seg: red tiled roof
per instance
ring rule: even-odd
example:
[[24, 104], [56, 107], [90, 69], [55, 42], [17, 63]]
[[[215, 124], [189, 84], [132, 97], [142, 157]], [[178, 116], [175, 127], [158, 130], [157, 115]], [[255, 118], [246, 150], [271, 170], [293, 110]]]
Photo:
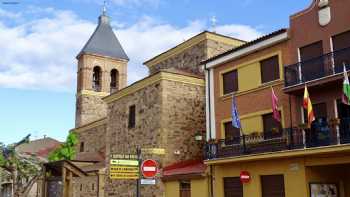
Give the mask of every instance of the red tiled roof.
[[105, 157], [104, 159], [103, 153], [97, 152], [80, 152], [79, 154], [78, 152], [74, 160], [72, 161], [83, 161], [96, 162], [100, 162], [104, 161]]
[[23, 144], [17, 147], [16, 150], [20, 153], [35, 156], [41, 157], [47, 159], [48, 155], [53, 151], [58, 148], [61, 144], [60, 142], [54, 139], [47, 137], [48, 138], [44, 138], [36, 140], [30, 141], [29, 143]]
[[188, 161], [184, 161], [180, 162], [167, 166], [163, 168], [163, 177], [170, 176], [180, 175], [197, 174], [202, 174], [204, 173], [206, 169], [206, 165], [200, 160], [186, 160]]

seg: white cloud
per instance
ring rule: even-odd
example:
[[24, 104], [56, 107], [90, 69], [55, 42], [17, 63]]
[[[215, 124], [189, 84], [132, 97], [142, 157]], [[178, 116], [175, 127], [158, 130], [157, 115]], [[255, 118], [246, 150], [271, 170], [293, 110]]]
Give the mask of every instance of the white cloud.
[[[50, 16], [38, 19], [27, 20], [21, 24], [14, 26], [7, 26], [0, 17], [0, 49], [1, 53], [0, 70], [0, 87], [5, 87], [31, 89], [41, 89], [65, 91], [75, 91], [76, 75], [76, 61], [75, 57], [88, 39], [96, 26], [95, 22], [86, 21], [81, 19], [75, 14], [69, 11], [61, 11], [53, 10]], [[128, 67], [128, 82], [131, 83], [146, 76], [148, 71], [142, 63], [152, 57], [174, 46], [207, 28], [203, 21], [193, 21], [183, 27], [179, 27], [166, 23], [161, 23], [149, 17], [142, 17], [139, 21], [132, 25], [118, 25], [116, 32], [117, 36], [131, 60]], [[231, 24], [217, 27], [217, 32], [237, 37], [237, 38], [250, 40], [261, 34], [253, 28], [248, 26]], [[111, 24], [119, 24], [118, 21]]]
[[0, 18], [5, 18], [16, 19], [22, 16], [21, 15], [20, 13], [16, 13], [10, 12], [0, 8]]
[[249, 41], [256, 38], [261, 36], [262, 35], [261, 32], [257, 31], [256, 28], [250, 27], [252, 26], [243, 25], [231, 24], [227, 24], [229, 25], [224, 25], [216, 27], [216, 31], [221, 34], [227, 35], [233, 37], [248, 41]]

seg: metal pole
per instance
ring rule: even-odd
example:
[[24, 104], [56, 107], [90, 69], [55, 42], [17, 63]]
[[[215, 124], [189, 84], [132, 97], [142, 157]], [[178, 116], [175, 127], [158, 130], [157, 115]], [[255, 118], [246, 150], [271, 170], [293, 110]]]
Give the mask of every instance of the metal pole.
[[136, 149], [138, 163], [139, 173], [139, 178], [137, 180], [136, 196], [137, 197], [141, 197], [141, 193], [140, 189], [142, 188], [140, 188], [141, 182], [140, 184], [141, 178], [141, 148], [138, 146]]

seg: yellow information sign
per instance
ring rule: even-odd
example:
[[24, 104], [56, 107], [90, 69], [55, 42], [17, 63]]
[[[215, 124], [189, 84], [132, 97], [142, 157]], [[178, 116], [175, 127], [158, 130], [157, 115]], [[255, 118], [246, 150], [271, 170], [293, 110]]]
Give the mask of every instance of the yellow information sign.
[[138, 179], [139, 177], [139, 173], [110, 173], [110, 179]]
[[131, 160], [115, 159], [111, 159], [110, 162], [111, 165], [126, 166], [137, 166], [139, 165], [139, 161], [135, 160]]
[[148, 154], [163, 155], [165, 154], [165, 149], [163, 148], [145, 148], [141, 149], [142, 151], [142, 153]]
[[137, 173], [139, 172], [139, 168], [137, 165], [136, 167], [130, 166], [111, 166], [110, 168], [110, 172], [113, 173]]

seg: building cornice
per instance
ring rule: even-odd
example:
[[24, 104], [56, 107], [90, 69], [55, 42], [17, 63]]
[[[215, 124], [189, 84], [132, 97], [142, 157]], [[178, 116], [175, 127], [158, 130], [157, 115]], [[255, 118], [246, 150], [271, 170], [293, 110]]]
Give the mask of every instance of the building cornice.
[[110, 93], [104, 92], [98, 92], [90, 90], [80, 90], [82, 91], [78, 92], [76, 96], [79, 97], [77, 96], [85, 95], [94, 96], [105, 97], [109, 95], [110, 95]]
[[103, 99], [106, 103], [110, 103], [133, 93], [150, 85], [160, 81], [163, 80], [171, 81], [200, 86], [205, 86], [205, 84], [204, 79], [196, 77], [190, 76], [174, 73], [166, 72], [162, 71], [136, 82], [133, 84], [127, 87], [104, 98]]
[[107, 124], [107, 119], [106, 117], [101, 119], [100, 119], [90, 123], [84, 125], [76, 128], [71, 129], [70, 132], [74, 132], [79, 133], [83, 132], [87, 130], [89, 130], [96, 127]]

